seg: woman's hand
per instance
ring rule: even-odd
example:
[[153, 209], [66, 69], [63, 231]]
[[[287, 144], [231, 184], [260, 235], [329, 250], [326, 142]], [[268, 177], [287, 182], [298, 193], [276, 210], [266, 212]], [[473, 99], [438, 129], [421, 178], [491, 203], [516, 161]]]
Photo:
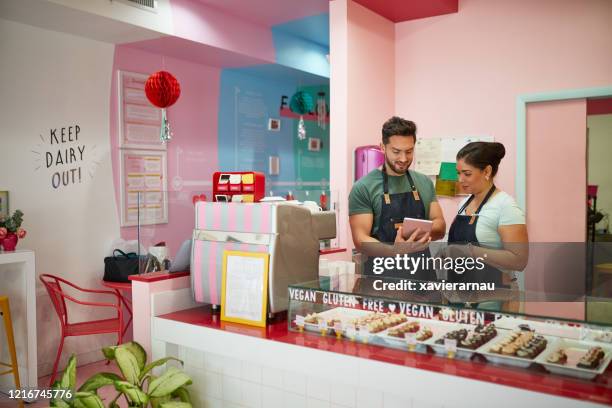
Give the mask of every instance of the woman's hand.
[[439, 253], [438, 256], [442, 258], [474, 258], [474, 253], [472, 245], [468, 244], [467, 245], [451, 244], [442, 249]]

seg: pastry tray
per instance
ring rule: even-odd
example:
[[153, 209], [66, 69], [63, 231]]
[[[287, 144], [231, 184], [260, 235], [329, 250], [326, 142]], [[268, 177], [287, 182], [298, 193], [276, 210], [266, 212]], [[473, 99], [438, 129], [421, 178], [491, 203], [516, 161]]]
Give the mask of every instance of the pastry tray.
[[[432, 333], [432, 337], [422, 341], [416, 341], [417, 345], [417, 349], [422, 350], [426, 349], [427, 342], [433, 338], [438, 338], [442, 336], [447, 332], [456, 328], [464, 328], [455, 324], [436, 320], [413, 318], [407, 318], [409, 320], [399, 325], [407, 324], [414, 322], [419, 322], [420, 330], [425, 327], [431, 329]], [[389, 328], [379, 333], [375, 334], [375, 335], [388, 345], [392, 347], [406, 349], [407, 345], [406, 339], [388, 335]]]
[[[612, 347], [603, 343], [586, 341], [580, 341], [568, 339], [556, 339], [558, 340], [545, 350], [536, 358], [536, 362], [542, 364], [546, 369], [552, 373], [559, 374], [589, 380], [593, 379], [599, 374], [603, 373], [609, 365], [612, 358]], [[577, 367], [578, 360], [588, 351], [588, 349], [596, 346], [601, 347], [605, 354], [599, 366], [594, 369], [589, 369]], [[561, 348], [566, 349], [567, 361], [564, 365], [547, 362], [547, 356]]]
[[[453, 324], [443, 323], [449, 326], [448, 329], [437, 336], [433, 336], [424, 342], [424, 343], [432, 348], [436, 354], [443, 355], [447, 355], [445, 344], [436, 344], [435, 342], [447, 333], [451, 331], [462, 329], [468, 329], [468, 337], [472, 334], [476, 326], [467, 324]], [[457, 348], [456, 357], [464, 359], [469, 359], [476, 353], [478, 349], [470, 349], [461, 347], [457, 343]], [[505, 330], [496, 328], [497, 332], [497, 335], [487, 342], [482, 345], [485, 346], [499, 338], [500, 334], [505, 336], [504, 331]]]
[[[348, 324], [351, 320], [365, 316], [369, 314], [373, 314], [375, 312], [366, 311], [357, 309], [338, 307], [321, 312], [317, 313], [318, 317], [323, 319], [327, 321], [334, 319], [339, 319], [342, 321], [343, 325]], [[304, 326], [306, 330], [311, 331], [319, 332], [319, 328], [318, 323], [311, 323], [305, 322]], [[329, 325], [328, 330], [333, 329], [333, 327]]]
[[[548, 352], [552, 346], [559, 338], [545, 335], [541, 335], [547, 340], [547, 344], [543, 351], [537, 356], [533, 358], [526, 358], [495, 353], [490, 352], [489, 348], [494, 345], [503, 340], [513, 332], [517, 330], [511, 330], [501, 329], [503, 333], [500, 333], [500, 329], [498, 329], [498, 336], [494, 338], [495, 342], [490, 342], [477, 349], [477, 352], [485, 357], [489, 361], [495, 364], [502, 364], [514, 366], [522, 368], [526, 368], [535, 362], [537, 362], [537, 358]], [[539, 335], [536, 331], [535, 335]]]

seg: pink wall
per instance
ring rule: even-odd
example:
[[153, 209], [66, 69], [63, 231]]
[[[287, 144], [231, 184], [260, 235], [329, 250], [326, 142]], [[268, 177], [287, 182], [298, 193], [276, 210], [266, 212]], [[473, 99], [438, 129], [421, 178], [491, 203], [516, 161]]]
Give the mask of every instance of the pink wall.
[[[347, 0], [336, 0], [330, 2], [330, 116], [330, 158], [337, 155], [346, 159], [348, 148], [348, 111], [347, 107], [349, 90], [346, 74], [348, 66], [348, 21]], [[330, 160], [330, 190], [339, 192], [339, 209], [337, 213], [338, 220], [337, 241], [340, 247], [351, 247], [348, 229], [348, 205], [346, 201], [349, 187], [345, 181], [349, 173], [347, 163], [353, 163], [349, 160]]]
[[197, 1], [191, 0], [171, 0], [173, 28], [175, 36], [209, 45], [271, 62], [275, 62], [275, 53], [271, 30], [267, 27], [233, 16]]
[[[194, 191], [202, 191], [204, 187], [190, 184], [196, 184], [210, 180], [210, 176], [218, 168], [217, 149], [217, 130], [220, 69], [180, 60], [122, 46], [117, 46], [115, 52], [111, 98], [111, 140], [113, 171], [116, 198], [119, 203], [119, 170], [117, 84], [117, 69], [148, 74], [164, 69], [172, 73], [178, 80], [181, 86], [181, 95], [176, 104], [168, 109], [168, 116], [174, 135], [168, 146], [167, 157], [168, 166], [169, 214], [169, 224], [163, 225], [147, 226], [143, 240], [147, 245], [162, 240], [167, 241], [172, 258], [182, 242], [190, 237], [193, 228], [194, 212], [191, 197]], [[121, 234], [124, 239], [136, 239], [136, 227], [122, 228]], [[178, 192], [173, 185], [173, 180], [178, 175], [185, 183]]]
[[353, 183], [353, 156], [355, 147], [380, 143], [382, 123], [394, 114], [394, 79], [395, 75], [394, 54], [394, 24], [360, 5], [347, 0], [336, 0], [330, 3], [331, 45], [331, 110], [333, 117], [330, 137], [331, 149], [344, 157], [344, 160], [332, 160], [330, 167], [331, 188], [340, 192], [341, 204], [339, 234], [345, 233], [340, 239], [339, 245], [353, 247], [348, 224], [348, 195]]
[[[586, 188], [587, 180], [586, 99], [567, 100], [533, 103], [527, 104], [527, 164], [528, 174], [526, 194], [527, 200], [527, 220], [530, 242], [540, 243], [533, 248], [528, 269], [525, 273], [525, 289], [537, 293], [577, 293], [585, 284], [586, 278], [585, 261], [586, 257], [585, 248], [573, 247], [571, 256], [564, 256], [563, 251], [571, 250], [555, 244], [561, 242], [584, 242], [586, 235]], [[561, 305], [554, 302], [528, 302], [525, 306], [526, 312], [540, 315], [579, 318], [584, 315], [584, 301]], [[565, 274], [559, 278], [560, 270]]]
[[[396, 77], [395, 100], [396, 113], [416, 121], [420, 137], [447, 137], [467, 135], [491, 135], [506, 146], [507, 154], [500, 168], [497, 184], [513, 195], [516, 157], [516, 97], [521, 94], [591, 87], [609, 86], [612, 82], [612, 2], [605, 0], [582, 2], [571, 0], [514, 1], [498, 0], [461, 0], [458, 13], [396, 24]], [[446, 217], [449, 221], [455, 213], [457, 200], [441, 199]], [[566, 150], [571, 150], [576, 139], [564, 140]], [[535, 175], [537, 168], [528, 168], [528, 180]]]
[[[535, 242], [584, 242], [586, 235], [586, 191], [587, 177], [586, 158], [587, 154], [586, 133], [586, 101], [582, 99], [534, 103], [527, 105], [527, 167], [529, 171], [527, 182], [527, 219], [530, 241]], [[559, 200], [551, 200], [552, 197], [559, 197]]]

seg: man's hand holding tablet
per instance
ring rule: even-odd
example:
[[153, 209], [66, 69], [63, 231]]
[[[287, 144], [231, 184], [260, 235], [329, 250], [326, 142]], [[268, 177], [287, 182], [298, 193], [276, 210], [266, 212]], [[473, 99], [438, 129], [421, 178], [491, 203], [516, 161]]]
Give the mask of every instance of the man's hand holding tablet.
[[433, 222], [419, 219], [405, 218], [403, 224], [398, 228], [394, 246], [394, 251], [399, 254], [420, 252], [426, 249], [431, 241], [430, 233]]
[[433, 222], [429, 220], [410, 218], [404, 218], [402, 229], [402, 237], [407, 240], [415, 231], [419, 230], [418, 235], [414, 238], [419, 241], [424, 235], [431, 232], [433, 224]]

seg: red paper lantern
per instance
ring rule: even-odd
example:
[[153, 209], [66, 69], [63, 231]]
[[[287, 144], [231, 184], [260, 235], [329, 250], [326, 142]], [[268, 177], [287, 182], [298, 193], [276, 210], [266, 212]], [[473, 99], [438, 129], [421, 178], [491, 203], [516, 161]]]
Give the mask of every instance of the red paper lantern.
[[145, 92], [147, 97], [152, 104], [160, 108], [166, 108], [174, 104], [180, 96], [180, 85], [173, 75], [166, 71], [158, 71], [151, 75], [147, 80], [145, 86]]

